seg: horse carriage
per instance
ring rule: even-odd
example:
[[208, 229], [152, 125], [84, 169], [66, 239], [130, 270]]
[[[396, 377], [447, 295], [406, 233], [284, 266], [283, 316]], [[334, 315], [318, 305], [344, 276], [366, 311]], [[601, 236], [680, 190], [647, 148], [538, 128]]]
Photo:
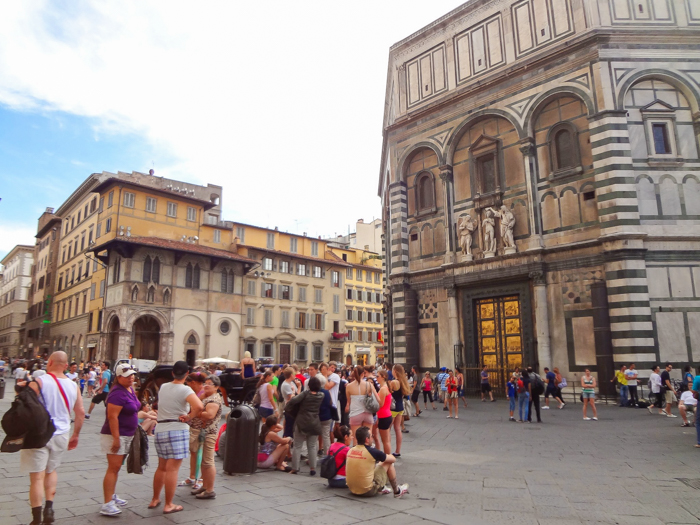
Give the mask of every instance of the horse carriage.
[[[220, 391], [227, 406], [230, 406], [246, 402], [251, 403], [254, 397], [257, 383], [260, 378], [256, 377], [244, 378], [240, 369], [232, 368], [227, 368], [219, 377], [221, 384]], [[172, 381], [172, 365], [158, 365], [144, 378], [139, 377], [138, 396], [141, 401], [153, 405], [157, 400], [159, 388], [163, 384]]]

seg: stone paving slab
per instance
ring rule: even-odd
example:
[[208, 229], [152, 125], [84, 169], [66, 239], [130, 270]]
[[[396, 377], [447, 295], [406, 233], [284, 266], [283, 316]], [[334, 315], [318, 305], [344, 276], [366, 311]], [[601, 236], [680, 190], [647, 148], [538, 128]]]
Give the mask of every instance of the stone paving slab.
[[[231, 477], [222, 473], [218, 458], [217, 499], [208, 501], [194, 499], [185, 488], [178, 489], [176, 500], [186, 510], [166, 517], [161, 509], [147, 510], [156, 458], [151, 446], [152, 465], [144, 476], [121, 473], [117, 491], [130, 503], [119, 518], [119, 523], [137, 523], [148, 519], [148, 525], [199, 524], [206, 525], [278, 523], [320, 524], [331, 521], [335, 525], [375, 522], [383, 525], [516, 523], [520, 525], [579, 525], [597, 523], [648, 525], [699, 523], [700, 519], [700, 491], [684, 484], [678, 478], [698, 479], [700, 451], [693, 448], [696, 433], [680, 427], [679, 419], [660, 418], [642, 410], [600, 406], [598, 422], [582, 422], [580, 405], [569, 404], [564, 410], [543, 411], [544, 424], [508, 423], [506, 404], [471, 402], [468, 410], [461, 409], [460, 420], [446, 420], [444, 411], [428, 411], [407, 423], [410, 433], [404, 434], [402, 456], [396, 464], [400, 481], [410, 483], [410, 494], [398, 501], [389, 495], [366, 499], [354, 497], [347, 491], [327, 488], [323, 479], [309, 477], [307, 465], [297, 477], [270, 471]], [[98, 434], [104, 419], [104, 408], [99, 407], [85, 426], [78, 449], [67, 453], [59, 472], [58, 494], [55, 504], [57, 525], [104, 525], [111, 520], [98, 515], [106, 460], [99, 450]], [[30, 513], [27, 500], [28, 478], [18, 472], [19, 454], [1, 454], [0, 459], [0, 525], [27, 524]], [[8, 409], [11, 399], [0, 400], [0, 415]], [[188, 476], [188, 465], [182, 465], [181, 478]]]

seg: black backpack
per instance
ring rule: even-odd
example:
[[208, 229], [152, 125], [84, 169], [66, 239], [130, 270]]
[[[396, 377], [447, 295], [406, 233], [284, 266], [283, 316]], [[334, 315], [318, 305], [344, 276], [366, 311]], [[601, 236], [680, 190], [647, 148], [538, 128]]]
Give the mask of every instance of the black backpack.
[[[336, 457], [338, 453], [348, 447], [345, 446], [339, 447], [337, 451], [331, 455], [327, 455], [321, 459], [320, 464], [320, 477], [327, 479], [333, 479], [337, 474], [339, 469], [336, 464]], [[340, 467], [341, 468], [345, 465], [347, 457], [343, 461]]]
[[52, 437], [56, 429], [49, 413], [45, 407], [43, 396], [41, 400], [30, 387], [26, 386], [19, 392], [8, 411], [3, 415], [1, 424], [6, 436], [0, 449], [3, 452], [14, 452], [23, 449], [43, 448]]
[[535, 377], [532, 380], [532, 393], [535, 395], [540, 395], [544, 393], [545, 389], [545, 385], [540, 375], [536, 374], [531, 374]]

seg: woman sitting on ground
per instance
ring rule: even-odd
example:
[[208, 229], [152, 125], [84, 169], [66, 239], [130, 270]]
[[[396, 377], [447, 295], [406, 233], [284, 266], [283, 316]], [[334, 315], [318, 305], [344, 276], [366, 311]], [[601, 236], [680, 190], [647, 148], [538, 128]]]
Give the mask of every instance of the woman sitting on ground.
[[143, 429], [149, 436], [153, 436], [153, 430], [157, 423], [157, 412], [151, 408], [149, 404], [145, 402], [142, 402], [140, 411], [138, 413], [138, 419], [139, 423]]
[[346, 425], [338, 425], [334, 430], [334, 437], [338, 440], [329, 447], [329, 456], [335, 455], [335, 460], [337, 472], [335, 477], [327, 481], [330, 488], [347, 488], [346, 477], [346, 461], [351, 441], [351, 431]]
[[291, 468], [287, 466], [285, 461], [289, 454], [292, 439], [289, 437], [282, 438], [277, 434], [284, 429], [278, 422], [277, 416], [270, 416], [266, 420], [261, 429], [259, 440], [260, 445], [259, 449], [257, 466], [261, 469], [268, 469], [274, 467], [278, 470], [285, 472], [290, 472]]

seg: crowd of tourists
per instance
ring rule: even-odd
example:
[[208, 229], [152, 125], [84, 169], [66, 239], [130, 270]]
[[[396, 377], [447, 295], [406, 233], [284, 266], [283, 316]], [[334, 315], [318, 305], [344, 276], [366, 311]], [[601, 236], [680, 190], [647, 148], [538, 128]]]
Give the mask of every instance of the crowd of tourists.
[[[20, 450], [20, 469], [30, 476], [31, 525], [53, 522], [58, 467], [65, 451], [77, 447], [84, 421], [99, 403], [106, 405], [106, 416], [100, 431], [100, 447], [107, 460], [100, 514], [117, 517], [128, 503], [117, 495], [118, 477], [125, 463], [129, 472], [141, 472], [131, 459], [151, 439], [158, 457], [149, 509], [162, 508], [164, 514], [180, 512], [184, 507], [175, 501], [177, 487], [185, 487], [197, 499], [216, 499], [215, 449], [225, 401], [220, 393], [220, 369], [190, 368], [183, 360], [174, 363], [171, 381], [161, 385], [155, 407], [140, 402], [133, 385], [137, 372], [129, 363], [121, 363], [112, 371], [108, 363], [69, 363], [64, 352], [54, 352], [42, 366], [25, 369], [16, 374], [16, 391], [34, 391], [50, 415], [54, 427], [44, 443]], [[295, 475], [306, 472], [326, 478], [329, 487], [364, 497], [392, 493], [398, 498], [408, 493], [408, 484], [399, 484], [396, 463], [400, 456], [406, 421], [441, 403], [448, 419], [459, 419], [459, 407], [467, 408], [464, 372], [442, 368], [435, 376], [414, 366], [408, 373], [402, 365], [340, 366], [336, 363], [313, 363], [303, 369], [295, 365], [255, 367], [253, 363], [242, 362], [244, 375], [257, 378], [254, 402], [262, 423], [258, 439], [258, 469], [271, 469]], [[648, 401], [644, 399], [639, 375], [634, 364], [621, 367], [612, 380], [619, 391], [621, 407], [644, 407], [663, 416], [674, 418], [673, 405], [677, 404], [684, 428], [690, 426], [689, 416], [696, 412], [700, 381], [688, 366], [680, 380], [671, 379], [672, 366], [654, 367], [647, 382]], [[508, 400], [509, 422], [541, 421], [541, 410], [548, 410], [552, 398], [560, 410], [566, 406], [562, 390], [569, 385], [557, 368], [544, 368], [542, 377], [530, 367], [510, 372], [504, 393]], [[596, 396], [597, 380], [587, 368], [579, 381], [584, 421], [597, 421]], [[495, 402], [488, 369], [484, 366], [478, 377], [481, 402]], [[178, 474], [183, 461], [189, 458], [189, 476], [179, 482]], [[91, 400], [87, 414], [82, 399], [85, 394]], [[696, 417], [695, 422], [700, 449], [700, 425]]]

